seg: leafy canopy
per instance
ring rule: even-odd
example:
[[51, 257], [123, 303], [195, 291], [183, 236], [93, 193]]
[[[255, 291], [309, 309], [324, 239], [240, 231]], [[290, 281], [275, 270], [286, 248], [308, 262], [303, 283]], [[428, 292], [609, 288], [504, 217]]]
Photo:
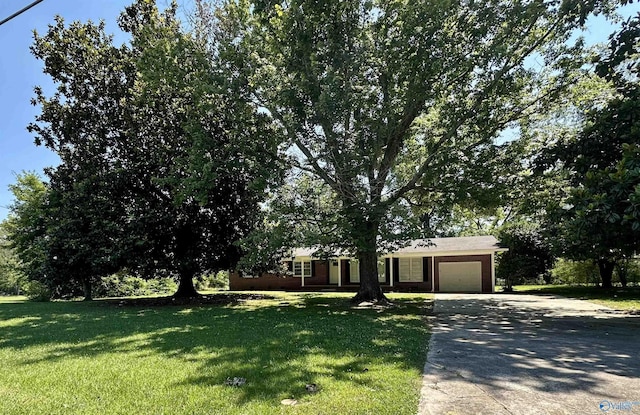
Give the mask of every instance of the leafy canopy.
[[461, 200], [471, 188], [491, 192], [496, 175], [487, 163], [506, 151], [495, 144], [498, 134], [513, 122], [542, 110], [573, 82], [581, 65], [581, 40], [571, 42], [572, 31], [582, 25], [589, 13], [610, 11], [614, 2], [532, 1], [460, 2], [446, 1], [309, 1], [227, 1], [213, 18], [205, 12], [199, 16], [217, 42], [216, 53], [225, 56], [248, 85], [251, 100], [271, 117], [278, 127], [295, 169], [310, 174], [333, 194], [335, 218], [320, 228], [334, 233], [332, 248], [342, 247], [356, 254], [360, 260], [361, 298], [380, 298], [375, 255], [405, 241], [409, 235], [395, 225], [400, 221], [392, 216], [402, 212], [406, 219], [410, 200], [434, 204], [443, 199]]
[[29, 128], [36, 136], [36, 143], [46, 145], [61, 157], [60, 166], [47, 172], [51, 183], [51, 201], [55, 204], [59, 222], [46, 231], [55, 249], [58, 264], [63, 264], [66, 274], [83, 282], [86, 296], [90, 297], [91, 285], [98, 277], [125, 268], [147, 277], [170, 275], [180, 279], [177, 296], [194, 296], [193, 279], [197, 274], [233, 267], [242, 253], [236, 243], [250, 233], [259, 214], [259, 205], [267, 188], [278, 181], [278, 163], [271, 162], [278, 153], [267, 118], [241, 98], [241, 85], [233, 79], [235, 75], [218, 62], [207, 58], [202, 44], [193, 36], [183, 30], [176, 16], [176, 3], [161, 13], [153, 1], [138, 0], [124, 10], [119, 21], [120, 27], [132, 36], [130, 43], [116, 46], [101, 24], [75, 22], [67, 26], [59, 16], [43, 36], [36, 34], [32, 51], [42, 62], [57, 87], [54, 95], [48, 96], [38, 87], [33, 103], [42, 109]]

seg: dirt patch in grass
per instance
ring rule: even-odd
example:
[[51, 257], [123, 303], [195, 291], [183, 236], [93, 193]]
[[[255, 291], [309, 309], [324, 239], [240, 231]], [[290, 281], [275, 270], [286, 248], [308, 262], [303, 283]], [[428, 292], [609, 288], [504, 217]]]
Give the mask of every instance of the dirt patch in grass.
[[151, 307], [174, 306], [182, 306], [186, 305], [193, 306], [206, 306], [215, 305], [219, 306], [232, 305], [251, 300], [257, 300], [274, 299], [275, 297], [263, 294], [229, 293], [225, 294], [201, 295], [196, 297], [184, 298], [178, 298], [171, 296], [162, 297], [142, 298], [107, 299], [99, 301], [107, 304], [119, 307]]

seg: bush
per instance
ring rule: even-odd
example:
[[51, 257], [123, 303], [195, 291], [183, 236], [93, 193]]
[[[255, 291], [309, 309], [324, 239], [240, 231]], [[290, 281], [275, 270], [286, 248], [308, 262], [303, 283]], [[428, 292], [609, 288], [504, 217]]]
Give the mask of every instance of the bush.
[[575, 261], [563, 259], [558, 259], [551, 272], [554, 284], [571, 284], [575, 285], [582, 284], [596, 284], [600, 282], [600, 276], [598, 266], [592, 261]]
[[629, 258], [618, 261], [614, 273], [614, 279], [620, 282], [624, 287], [625, 285], [632, 286], [637, 286], [640, 282], [640, 260], [637, 258]]
[[166, 294], [172, 294], [176, 292], [178, 286], [174, 279], [166, 277], [165, 278], [155, 279], [150, 280], [146, 281], [146, 291], [149, 293], [144, 295], [150, 295], [159, 294], [157, 295]]
[[228, 290], [229, 286], [229, 282], [228, 271], [219, 271], [218, 273], [198, 276], [194, 281], [195, 288], [198, 290], [209, 290], [213, 289], [218, 290]]
[[37, 281], [29, 281], [25, 287], [25, 294], [29, 299], [33, 301], [44, 302], [50, 301], [52, 295], [50, 289], [46, 285], [41, 282]]
[[139, 277], [132, 276], [125, 273], [117, 273], [109, 276], [101, 278], [100, 282], [96, 285], [94, 295], [96, 297], [122, 297], [137, 296], [156, 295], [173, 294], [177, 289], [177, 283], [171, 278], [165, 278], [146, 280]]

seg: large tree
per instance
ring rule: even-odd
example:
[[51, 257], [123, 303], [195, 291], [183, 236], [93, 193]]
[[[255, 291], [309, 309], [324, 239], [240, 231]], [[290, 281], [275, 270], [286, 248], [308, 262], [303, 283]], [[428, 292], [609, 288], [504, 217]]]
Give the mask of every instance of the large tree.
[[[340, 226], [335, 240], [359, 259], [361, 284], [355, 300], [384, 299], [378, 280], [377, 256], [382, 250], [407, 238], [395, 231], [393, 212], [404, 209], [412, 193], [452, 192], [451, 184], [470, 183], [491, 188], [492, 183], [481, 183], [486, 162], [495, 152], [495, 138], [511, 123], [543, 108], [574, 80], [571, 73], [581, 65], [579, 40], [571, 44], [573, 30], [582, 25], [589, 14], [609, 9], [610, 2], [537, 1], [454, 2], [450, 1], [310, 1], [243, 0], [226, 2], [214, 20], [209, 13], [202, 13], [216, 41], [215, 56], [223, 56], [245, 78], [255, 104], [270, 116], [278, 126], [296, 167], [322, 181], [333, 193]], [[199, 11], [207, 10], [200, 1]]]
[[596, 71], [599, 76], [610, 82], [615, 89], [617, 95], [603, 106], [594, 108], [586, 116], [584, 127], [573, 137], [560, 142], [541, 157], [541, 164], [546, 167], [555, 162], [566, 176], [569, 187], [566, 196], [555, 209], [550, 209], [547, 227], [559, 254], [574, 259], [595, 261], [599, 266], [603, 288], [611, 287], [614, 268], [617, 262], [636, 254], [640, 246], [639, 199], [640, 189], [639, 158], [640, 134], [640, 91], [638, 79], [640, 68], [638, 57], [640, 50], [640, 14], [625, 23], [620, 31], [612, 35], [608, 49], [597, 60]]
[[63, 216], [55, 239], [67, 259], [64, 263], [70, 270], [85, 271], [86, 294], [90, 299], [90, 282], [104, 273], [125, 267], [146, 277], [168, 274], [179, 278], [178, 297], [197, 296], [192, 280], [197, 274], [232, 267], [242, 253], [235, 244], [251, 230], [265, 189], [277, 175], [273, 173], [278, 165], [268, 163], [277, 152], [263, 116], [242, 101], [228, 73], [204, 56], [203, 49], [192, 36], [184, 32], [176, 16], [176, 4], [160, 13], [154, 2], [140, 0], [124, 10], [119, 21], [121, 28], [132, 36], [129, 44], [114, 46], [112, 37], [105, 34], [104, 24], [76, 23], [66, 26], [60, 17], [44, 36], [36, 35], [32, 52], [44, 62], [45, 70], [57, 85], [56, 93], [49, 97], [37, 87], [35, 103], [41, 106], [42, 112], [30, 127], [38, 140], [61, 155], [61, 165], [49, 171], [51, 186]]

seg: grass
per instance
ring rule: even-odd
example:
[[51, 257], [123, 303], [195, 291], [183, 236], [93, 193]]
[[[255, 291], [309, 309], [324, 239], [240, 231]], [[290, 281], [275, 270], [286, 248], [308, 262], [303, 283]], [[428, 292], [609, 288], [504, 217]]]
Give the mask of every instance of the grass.
[[[93, 303], [71, 302], [32, 303], [16, 297], [0, 297], [0, 414], [269, 414], [414, 414], [417, 409], [422, 368], [425, 361], [428, 331], [424, 318], [428, 295], [390, 294], [397, 307], [381, 310], [351, 308], [347, 302], [349, 294], [313, 294], [269, 293], [274, 299], [253, 300], [227, 306], [119, 307], [99, 301]], [[241, 387], [225, 386], [226, 377], [246, 377], [246, 384]], [[311, 394], [304, 389], [307, 383], [316, 383], [320, 391]], [[297, 399], [297, 406], [284, 406], [280, 401], [289, 398]]]
[[600, 304], [616, 309], [621, 310], [633, 311], [640, 310], [640, 287], [634, 287], [624, 288], [618, 287], [607, 290], [592, 286], [549, 285], [526, 285], [514, 287], [515, 292], [524, 292], [534, 294], [551, 294], [591, 301]]

